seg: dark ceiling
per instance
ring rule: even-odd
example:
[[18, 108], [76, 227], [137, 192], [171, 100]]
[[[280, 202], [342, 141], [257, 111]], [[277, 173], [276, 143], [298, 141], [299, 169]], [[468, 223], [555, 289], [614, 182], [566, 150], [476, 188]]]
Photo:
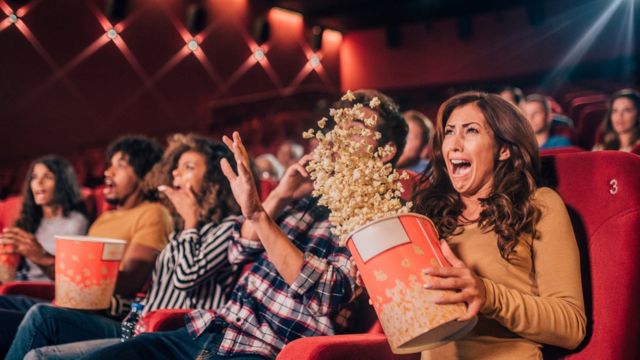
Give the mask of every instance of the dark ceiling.
[[298, 12], [303, 14], [306, 22], [342, 31], [390, 26], [406, 23], [429, 22], [447, 18], [490, 12], [494, 12], [499, 16], [500, 12], [516, 7], [526, 7], [532, 23], [543, 21], [545, 16], [593, 1], [594, 0], [271, 0], [272, 4], [286, 9]]

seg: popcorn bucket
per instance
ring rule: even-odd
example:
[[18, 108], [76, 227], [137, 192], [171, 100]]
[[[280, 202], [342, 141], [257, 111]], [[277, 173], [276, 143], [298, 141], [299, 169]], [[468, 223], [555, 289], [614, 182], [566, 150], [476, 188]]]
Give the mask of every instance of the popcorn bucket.
[[429, 267], [441, 267], [450, 266], [441, 251], [437, 232], [431, 220], [421, 215], [411, 213], [392, 216], [374, 221], [351, 233], [346, 243], [355, 260], [370, 298], [392, 350], [396, 354], [414, 353], [434, 348], [463, 336], [477, 324], [477, 317], [463, 322], [455, 320], [466, 312], [466, 304], [439, 305], [427, 300], [429, 293], [443, 290], [426, 290], [423, 286], [428, 276], [422, 273], [422, 269]]
[[20, 259], [20, 255], [13, 253], [14, 247], [13, 245], [0, 245], [0, 283], [3, 283], [15, 280], [17, 268], [19, 264]]
[[55, 279], [55, 302], [57, 306], [87, 310], [97, 310], [109, 308], [112, 295], [114, 290], [119, 268], [120, 261], [124, 253], [126, 241], [113, 239], [83, 236], [56, 236]]

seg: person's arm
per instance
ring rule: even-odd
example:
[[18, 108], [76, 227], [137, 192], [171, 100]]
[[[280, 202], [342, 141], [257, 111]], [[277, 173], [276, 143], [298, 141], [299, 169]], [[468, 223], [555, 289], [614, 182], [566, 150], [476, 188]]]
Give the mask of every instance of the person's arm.
[[145, 209], [136, 222], [134, 233], [126, 250], [120, 265], [120, 270], [114, 293], [115, 294], [125, 298], [132, 298], [142, 289], [149, 279], [157, 257], [168, 241], [168, 236], [172, 230], [171, 219], [167, 211], [161, 205], [155, 204]]
[[350, 259], [350, 252], [344, 247], [338, 246], [338, 240], [331, 232], [331, 224], [325, 220], [314, 224], [309, 232], [309, 236], [312, 240], [303, 256], [303, 261], [299, 272], [290, 287], [289, 293], [293, 296], [301, 296], [305, 305], [313, 313], [318, 316], [325, 316], [336, 313], [346, 304], [356, 298], [360, 290], [356, 282], [354, 263]]
[[289, 239], [263, 208], [249, 166], [249, 158], [238, 133], [234, 131], [232, 140], [224, 135], [223, 140], [233, 153], [236, 161], [238, 174], [236, 174], [226, 159], [222, 159], [221, 164], [222, 169], [230, 184], [234, 197], [240, 206], [246, 222], [250, 222], [269, 258], [285, 281], [291, 285], [300, 272], [303, 262], [303, 254]]
[[511, 331], [523, 337], [540, 343], [553, 345], [570, 349], [576, 348], [584, 338], [586, 331], [586, 317], [584, 308], [578, 248], [566, 207], [559, 196], [551, 190], [544, 189], [539, 192], [544, 192], [542, 206], [543, 215], [538, 227], [540, 238], [533, 241], [533, 250], [535, 277], [539, 295], [525, 294], [488, 279], [482, 279], [486, 289], [486, 302], [481, 312], [485, 315], [496, 320]]
[[227, 257], [228, 245], [233, 235], [234, 227], [237, 233], [237, 228], [236, 217], [231, 217], [222, 221], [219, 225], [207, 224], [199, 232], [195, 229], [189, 229], [182, 231], [173, 238], [174, 243], [171, 245], [175, 252], [175, 275], [173, 278], [174, 287], [180, 290], [188, 290], [213, 276], [217, 275], [219, 271], [225, 267], [231, 267]]
[[137, 293], [141, 291], [149, 279], [150, 274], [153, 269], [156, 259], [160, 252], [156, 249], [137, 243], [131, 243], [128, 247], [121, 261], [120, 268], [114, 292], [114, 294], [124, 298], [134, 298]]

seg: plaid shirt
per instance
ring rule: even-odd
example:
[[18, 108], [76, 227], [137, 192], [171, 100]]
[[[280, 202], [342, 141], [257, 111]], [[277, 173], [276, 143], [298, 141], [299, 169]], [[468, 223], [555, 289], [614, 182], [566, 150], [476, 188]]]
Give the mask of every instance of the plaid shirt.
[[346, 248], [338, 246], [338, 238], [330, 232], [331, 226], [328, 220], [328, 209], [317, 206], [313, 199], [307, 198], [290, 205], [276, 221], [289, 238], [304, 254], [304, 262], [300, 274], [291, 286], [287, 284], [268, 258], [261, 242], [240, 238], [241, 221], [237, 222], [228, 252], [230, 263], [235, 264], [255, 261], [250, 270], [242, 276], [232, 293], [229, 302], [218, 311], [195, 310], [186, 316], [187, 328], [194, 337], [203, 333], [216, 319], [226, 322], [223, 339], [217, 351], [218, 355], [228, 356], [241, 353], [256, 354], [274, 359], [287, 342], [303, 337], [334, 334], [347, 328], [351, 312], [349, 304], [357, 294], [355, 281], [350, 275], [350, 253]]

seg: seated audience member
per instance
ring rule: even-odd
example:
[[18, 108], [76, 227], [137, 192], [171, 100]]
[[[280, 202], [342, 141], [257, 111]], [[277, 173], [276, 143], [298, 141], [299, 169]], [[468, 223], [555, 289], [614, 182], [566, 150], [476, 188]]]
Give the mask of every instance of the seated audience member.
[[[287, 169], [280, 183], [261, 205], [249, 167], [248, 155], [238, 133], [233, 133], [233, 139], [223, 138], [234, 154], [238, 169], [236, 174], [224, 159], [222, 167], [231, 184], [231, 188], [244, 216], [244, 221], [238, 222], [230, 237], [229, 258], [235, 264], [254, 262], [249, 271], [243, 275], [232, 293], [230, 301], [216, 313], [199, 310], [190, 313], [186, 328], [170, 332], [143, 334], [127, 342], [108, 347], [83, 358], [90, 359], [108, 359], [119, 358], [190, 359], [201, 357], [212, 359], [254, 359], [275, 358], [285, 344], [302, 337], [336, 334], [346, 329], [351, 322], [351, 303], [358, 293], [348, 250], [339, 245], [339, 239], [332, 234], [327, 209], [317, 205], [317, 200], [310, 197], [312, 184], [304, 166], [310, 157], [305, 157]], [[392, 100], [377, 92], [369, 90], [354, 92], [357, 103], [368, 104], [376, 96], [382, 103], [374, 110], [364, 106], [365, 116], [378, 115], [378, 130], [383, 134], [377, 144], [391, 144], [397, 149], [388, 161], [395, 163], [401, 152], [406, 138], [406, 125]], [[366, 126], [361, 122], [354, 122], [353, 126]], [[342, 105], [351, 107], [353, 103]]]
[[[165, 247], [156, 261], [150, 290], [143, 300], [143, 315], [153, 310], [170, 308], [187, 309], [217, 309], [226, 303], [230, 291], [235, 285], [239, 267], [230, 264], [227, 257], [228, 239], [239, 213], [239, 208], [233, 197], [229, 184], [220, 167], [220, 160], [224, 158], [235, 164], [233, 156], [225, 145], [196, 135], [175, 135], [169, 139], [169, 145], [161, 160], [146, 177], [145, 188], [154, 193], [157, 187], [172, 213], [176, 230], [171, 235], [169, 245]], [[38, 305], [28, 313], [20, 327], [7, 359], [22, 359], [28, 351], [25, 359], [72, 359], [110, 345], [120, 342], [121, 322], [89, 313], [58, 308], [47, 305]], [[138, 324], [138, 329], [143, 332], [145, 324]]]
[[[48, 155], [35, 160], [31, 165], [25, 181], [20, 215], [14, 227], [5, 228], [0, 237], [0, 243], [8, 246], [4, 249], [13, 248], [13, 252], [22, 256], [22, 260], [17, 272], [16, 280], [40, 281], [53, 279], [56, 242], [54, 236], [62, 234], [74, 235], [85, 234], [88, 224], [87, 213], [74, 170], [68, 161], [55, 155]], [[0, 356], [4, 355], [11, 343], [15, 330], [26, 312], [31, 306], [44, 300], [18, 295], [0, 296]]]
[[[142, 181], [145, 176], [162, 155], [162, 148], [148, 138], [126, 136], [118, 139], [108, 147], [106, 156], [110, 164], [105, 173], [105, 196], [107, 201], [117, 208], [102, 214], [89, 228], [88, 235], [126, 240], [128, 243], [122, 260], [114, 294], [114, 300], [110, 312], [115, 316], [122, 316], [126, 308], [124, 299], [132, 299], [143, 287], [148, 280], [156, 257], [166, 244], [172, 228], [171, 218], [167, 210], [160, 204], [146, 201], [142, 189]], [[11, 344], [19, 321], [13, 326], [0, 326], [2, 341]], [[26, 309], [20, 315], [21, 319], [26, 313]]]
[[254, 163], [255, 167], [260, 179], [278, 181], [282, 176], [284, 172], [284, 168], [277, 159], [274, 155], [268, 153], [256, 156]]
[[0, 237], [0, 243], [13, 246], [15, 252], [23, 256], [25, 260], [18, 269], [17, 280], [46, 280], [53, 279], [54, 273], [55, 235], [60, 234], [76, 235], [86, 233], [89, 222], [85, 205], [73, 168], [68, 161], [63, 158], [53, 155], [47, 155], [36, 160], [32, 163], [25, 181], [20, 215], [14, 227], [5, 228]]
[[143, 287], [148, 280], [157, 257], [167, 244], [169, 235], [173, 228], [171, 217], [166, 208], [157, 202], [149, 201], [143, 189], [144, 178], [162, 156], [162, 149], [156, 142], [142, 136], [125, 136], [118, 139], [107, 148], [107, 156], [109, 165], [105, 172], [105, 184], [104, 193], [107, 202], [115, 206], [115, 210], [104, 212], [89, 228], [88, 235], [127, 240], [127, 246], [122, 260], [114, 294], [121, 298], [132, 299]]
[[593, 150], [617, 150], [629, 152], [632, 148], [640, 143], [640, 93], [631, 89], [624, 89], [613, 94], [609, 102], [609, 108], [602, 125], [604, 137], [603, 142], [595, 145]]
[[517, 107], [521, 106], [524, 99], [524, 94], [520, 88], [512, 86], [503, 86], [498, 89], [497, 94], [504, 99], [508, 101]]
[[276, 157], [278, 161], [285, 169], [294, 164], [297, 163], [304, 154], [304, 150], [303, 146], [299, 144], [289, 140], [282, 143], [278, 148], [276, 153]]
[[550, 134], [550, 127], [553, 116], [547, 99], [543, 95], [535, 94], [527, 96], [522, 106], [522, 109], [534, 132], [538, 145], [540, 149], [546, 149], [555, 147], [570, 146], [571, 144], [570, 140], [565, 137], [559, 135], [555, 136]]
[[438, 304], [467, 303], [467, 312], [458, 320], [467, 320], [477, 315], [479, 319], [473, 330], [461, 339], [423, 353], [422, 359], [542, 359], [541, 349], [545, 344], [574, 350], [586, 336], [586, 318], [583, 299], [579, 252], [567, 209], [558, 194], [551, 189], [537, 186], [536, 179], [540, 166], [536, 140], [530, 126], [516, 107], [496, 95], [468, 91], [450, 98], [440, 107], [434, 141], [433, 167], [428, 187], [414, 195], [415, 211], [424, 214], [432, 219], [441, 237], [441, 248], [452, 267], [424, 269], [425, 288], [431, 290], [454, 290], [450, 293], [426, 291], [425, 296]]
[[429, 152], [433, 130], [433, 125], [429, 119], [423, 114], [417, 111], [411, 110], [403, 114], [405, 120], [408, 126], [408, 133], [405, 147], [403, 152], [398, 161], [397, 166], [400, 169], [409, 170], [418, 174], [422, 173], [429, 168], [429, 162], [428, 157], [421, 157], [425, 151]]

